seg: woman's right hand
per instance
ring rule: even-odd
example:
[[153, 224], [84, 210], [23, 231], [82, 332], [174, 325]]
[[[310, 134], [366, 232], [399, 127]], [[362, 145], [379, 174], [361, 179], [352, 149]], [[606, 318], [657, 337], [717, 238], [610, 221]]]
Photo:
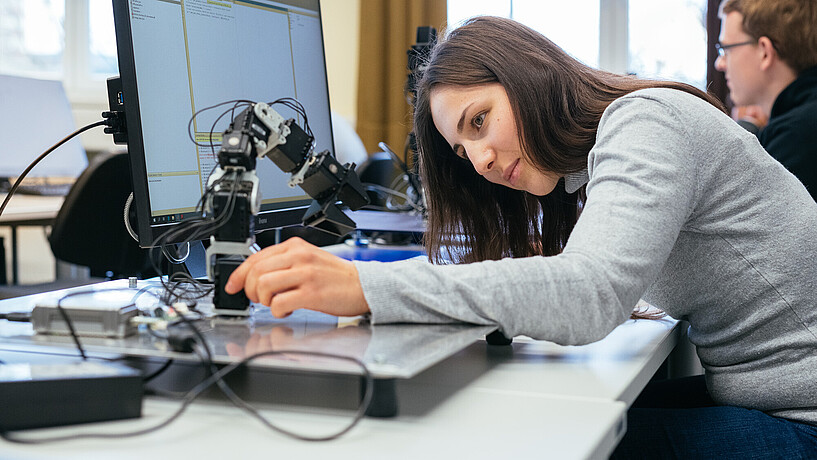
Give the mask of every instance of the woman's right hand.
[[352, 262], [342, 259], [299, 238], [292, 238], [278, 244], [268, 247], [246, 259], [231, 275], [224, 289], [229, 294], [234, 294], [243, 289], [250, 300], [268, 306], [275, 317], [281, 318], [287, 316], [297, 309], [306, 308], [337, 316], [358, 316], [370, 311], [363, 293], [357, 270]]

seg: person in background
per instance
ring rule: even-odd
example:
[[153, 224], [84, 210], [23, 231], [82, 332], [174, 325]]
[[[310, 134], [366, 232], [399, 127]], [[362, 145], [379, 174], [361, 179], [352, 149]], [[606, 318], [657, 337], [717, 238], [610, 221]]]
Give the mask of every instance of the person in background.
[[495, 326], [508, 337], [524, 335], [565, 345], [580, 345], [600, 340], [631, 317], [640, 299], [689, 324], [689, 336], [706, 371], [696, 385], [667, 386], [665, 394], [628, 411], [627, 431], [615, 454], [624, 458], [758, 458], [808, 458], [817, 450], [817, 205], [800, 181], [762, 149], [757, 138], [735, 124], [717, 99], [687, 84], [612, 74], [583, 65], [539, 33], [513, 20], [480, 16], [451, 31], [433, 47], [418, 86], [413, 118], [429, 212], [425, 244], [430, 261], [410, 260], [386, 263], [343, 260], [295, 238], [255, 253], [233, 272], [224, 290], [231, 294], [243, 289], [251, 300], [268, 306], [277, 318], [303, 307], [343, 317], [370, 313], [372, 324], [464, 322]]
[[[738, 107], [757, 105], [758, 114], [747, 113], [752, 119], [738, 115], [739, 122], [752, 132], [756, 132], [763, 147], [803, 182], [813, 197], [817, 197], [817, 0], [723, 0], [719, 12], [722, 22], [718, 46], [719, 56], [715, 63], [716, 68], [725, 74], [732, 101]], [[766, 127], [756, 126], [768, 120]]]
[[745, 105], [743, 106], [733, 106], [732, 111], [732, 118], [742, 127], [753, 134], [758, 136], [760, 132], [768, 123], [768, 118], [759, 105]]

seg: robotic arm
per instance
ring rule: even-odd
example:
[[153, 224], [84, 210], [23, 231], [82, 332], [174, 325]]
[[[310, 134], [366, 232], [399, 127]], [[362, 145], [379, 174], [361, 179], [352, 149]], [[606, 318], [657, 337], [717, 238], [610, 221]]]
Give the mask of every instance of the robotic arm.
[[223, 135], [221, 148], [218, 154], [218, 166], [209, 178], [205, 200], [205, 212], [213, 218], [215, 226], [207, 253], [207, 275], [215, 286], [214, 302], [217, 314], [228, 316], [245, 316], [249, 314], [249, 301], [243, 292], [233, 295], [224, 293], [224, 285], [231, 274], [251, 251], [254, 241], [254, 222], [260, 206], [259, 180], [255, 172], [257, 159], [267, 157], [283, 171], [292, 174], [287, 184], [291, 187], [299, 186], [314, 199], [303, 218], [303, 224], [337, 235], [343, 235], [355, 229], [355, 223], [335, 205], [338, 200], [354, 211], [369, 203], [367, 195], [351, 164], [342, 165], [327, 151], [315, 153], [313, 149], [313, 137], [291, 119], [285, 119], [266, 103], [254, 103], [238, 114]]

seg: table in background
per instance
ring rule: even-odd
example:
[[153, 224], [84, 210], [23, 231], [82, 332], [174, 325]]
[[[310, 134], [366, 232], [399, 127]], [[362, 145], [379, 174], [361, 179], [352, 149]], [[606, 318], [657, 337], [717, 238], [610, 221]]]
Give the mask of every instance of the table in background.
[[[10, 227], [11, 231], [12, 273], [12, 284], [18, 284], [19, 280], [18, 265], [18, 247], [17, 228], [21, 226], [47, 226], [52, 224], [64, 200], [65, 196], [43, 196], [15, 194], [0, 217], [0, 225]], [[0, 204], [5, 198], [7, 194], [0, 194]], [[1, 276], [0, 282], [7, 282], [7, 277]], [[3, 264], [3, 272], [5, 272], [5, 258]]]

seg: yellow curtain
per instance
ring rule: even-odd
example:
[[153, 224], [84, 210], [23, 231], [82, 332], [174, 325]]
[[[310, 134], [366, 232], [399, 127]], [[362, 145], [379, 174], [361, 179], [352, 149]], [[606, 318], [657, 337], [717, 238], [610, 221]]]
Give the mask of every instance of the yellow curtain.
[[446, 20], [446, 0], [361, 0], [361, 6], [357, 130], [369, 153], [379, 151], [378, 142], [384, 141], [401, 156], [407, 136], [411, 129], [411, 109], [404, 94], [404, 89], [407, 78], [407, 51], [416, 41], [417, 26], [432, 26], [441, 32]]

